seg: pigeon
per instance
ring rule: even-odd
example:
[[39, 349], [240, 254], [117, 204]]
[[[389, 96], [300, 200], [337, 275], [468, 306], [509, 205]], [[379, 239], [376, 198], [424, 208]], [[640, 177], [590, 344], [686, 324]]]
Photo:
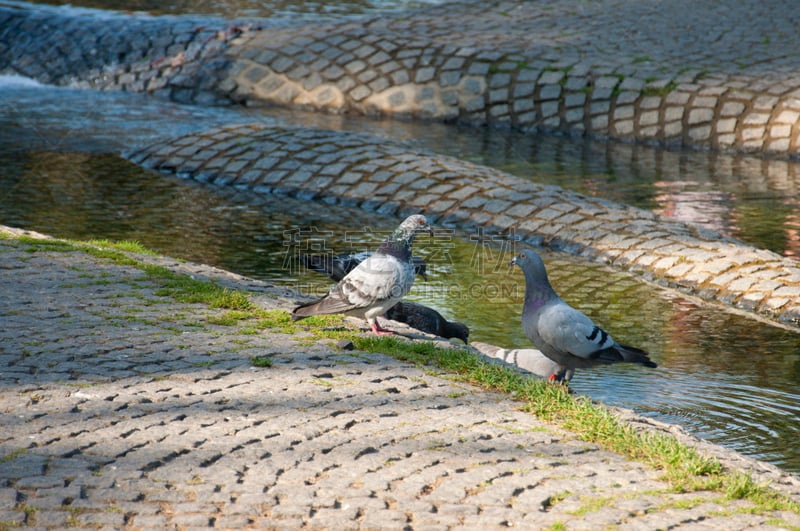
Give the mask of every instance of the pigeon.
[[411, 289], [414, 279], [414, 267], [411, 261], [411, 248], [416, 233], [424, 231], [433, 234], [431, 227], [424, 215], [412, 215], [405, 219], [399, 226], [381, 245], [376, 252], [362, 262], [330, 289], [329, 293], [317, 301], [297, 306], [292, 313], [292, 321], [315, 315], [342, 313], [350, 315], [363, 316], [374, 333], [380, 335], [394, 333], [381, 327], [377, 318], [401, 300]]
[[[617, 343], [608, 333], [593, 323], [591, 319], [581, 312], [571, 307], [558, 296], [549, 282], [544, 263], [538, 254], [531, 250], [524, 250], [511, 260], [511, 265], [517, 264], [524, 273], [526, 285], [522, 316], [522, 325], [525, 335], [540, 349], [542, 353], [567, 371], [620, 362], [629, 362], [655, 368], [657, 364], [650, 360], [648, 353], [641, 349]], [[556, 380], [557, 376], [553, 375], [549, 380]]]
[[[311, 254], [301, 255], [300, 260], [306, 268], [325, 274], [336, 282], [340, 281], [358, 265], [371, 255], [371, 252], [364, 251], [340, 256], [335, 256], [320, 254]], [[427, 269], [425, 261], [420, 257], [412, 255], [411, 260], [416, 274], [420, 276], [427, 281]]]
[[418, 330], [448, 339], [453, 338], [461, 339], [466, 345], [468, 342], [469, 330], [467, 326], [459, 322], [451, 322], [445, 319], [440, 313], [433, 309], [417, 303], [401, 301], [384, 313], [384, 317], [396, 321], [405, 323]]
[[542, 354], [539, 350], [530, 348], [524, 349], [507, 349], [481, 342], [475, 342], [471, 344], [478, 352], [491, 359], [499, 360], [550, 381], [569, 382], [574, 375], [574, 371], [566, 369]]

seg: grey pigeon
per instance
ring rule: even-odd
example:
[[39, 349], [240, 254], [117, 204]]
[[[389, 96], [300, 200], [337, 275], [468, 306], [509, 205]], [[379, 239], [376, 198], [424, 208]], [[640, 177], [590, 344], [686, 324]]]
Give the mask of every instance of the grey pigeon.
[[387, 311], [383, 317], [396, 321], [405, 323], [418, 330], [448, 339], [453, 338], [459, 339], [466, 344], [468, 343], [469, 331], [468, 327], [462, 323], [447, 321], [440, 313], [433, 309], [417, 303], [401, 301]]
[[549, 283], [544, 263], [538, 254], [531, 250], [523, 250], [510, 262], [519, 266], [524, 273], [526, 285], [522, 317], [522, 325], [525, 335], [540, 349], [542, 353], [568, 371], [619, 362], [629, 362], [641, 364], [648, 367], [657, 367], [656, 363], [651, 361], [647, 352], [637, 348], [619, 344], [609, 334], [593, 323], [589, 317], [570, 306], [559, 297]]
[[[372, 254], [371, 252], [363, 251], [358, 253], [336, 256], [321, 254], [309, 254], [301, 255], [300, 260], [306, 268], [325, 274], [336, 282], [340, 281], [357, 266]], [[412, 255], [411, 259], [416, 274], [427, 280], [427, 269], [425, 261], [420, 257]]]
[[421, 215], [412, 215], [405, 219], [399, 226], [381, 245], [376, 252], [359, 264], [330, 290], [328, 294], [317, 301], [301, 305], [292, 311], [292, 320], [297, 320], [314, 315], [343, 313], [350, 315], [363, 316], [375, 334], [389, 334], [393, 332], [381, 328], [377, 318], [401, 300], [411, 289], [414, 279], [414, 267], [411, 261], [411, 250], [414, 237], [418, 232], [426, 231], [432, 234], [432, 230], [426, 218]]
[[566, 369], [542, 354], [540, 350], [530, 348], [526, 349], [506, 349], [486, 343], [475, 342], [471, 345], [482, 354], [493, 359], [499, 360], [550, 381], [569, 382], [574, 375], [574, 371]]

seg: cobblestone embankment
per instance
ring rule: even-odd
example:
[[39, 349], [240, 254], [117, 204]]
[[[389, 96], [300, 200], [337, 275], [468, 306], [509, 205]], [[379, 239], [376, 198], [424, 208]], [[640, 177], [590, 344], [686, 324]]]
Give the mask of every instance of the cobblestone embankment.
[[796, 156], [800, 147], [800, 79], [796, 72], [800, 51], [796, 29], [800, 23], [794, 0], [749, 0], [642, 2], [560, 0], [546, 3], [468, 0], [394, 14], [341, 22], [309, 22], [289, 27], [268, 27], [269, 19], [250, 24], [199, 18], [77, 14], [44, 8], [0, 8], [0, 72], [19, 73], [48, 83], [157, 93], [179, 101], [204, 104], [230, 102], [298, 106], [335, 112], [352, 112], [513, 126], [525, 130], [549, 130], [665, 145], [677, 145]]
[[[136, 267], [120, 264], [79, 251], [0, 238], [0, 312], [4, 317], [0, 343], [0, 528], [112, 528], [409, 529], [540, 529], [558, 526], [569, 529], [771, 529], [800, 525], [798, 514], [776, 511], [750, 515], [751, 503], [708, 492], [674, 493], [655, 469], [581, 441], [578, 436], [522, 412], [507, 397], [462, 384], [380, 354], [338, 350], [305, 334], [284, 334], [272, 328], [253, 333], [248, 324], [222, 325], [224, 310], [178, 301], [162, 294], [163, 283]], [[163, 258], [136, 255], [135, 259], [252, 293], [258, 305], [272, 310], [292, 307], [285, 291], [222, 271]], [[736, 469], [749, 470], [758, 481], [771, 480], [776, 488], [800, 502], [800, 481], [770, 466], [683, 436]], [[253, 356], [270, 357], [273, 366], [257, 368], [250, 363]]]
[[409, 151], [406, 147], [363, 135], [255, 124], [223, 128], [191, 135], [129, 153], [130, 159], [143, 166], [218, 185], [234, 186], [260, 193], [286, 194], [309, 200], [314, 199], [401, 216], [414, 212], [423, 212], [441, 224], [462, 228], [479, 227], [511, 233], [532, 244], [546, 244], [597, 259], [704, 298], [768, 317], [780, 323], [796, 326], [800, 317], [800, 266], [794, 260], [723, 237], [717, 233], [666, 219], [647, 211], [520, 179], [496, 170], [450, 158]]

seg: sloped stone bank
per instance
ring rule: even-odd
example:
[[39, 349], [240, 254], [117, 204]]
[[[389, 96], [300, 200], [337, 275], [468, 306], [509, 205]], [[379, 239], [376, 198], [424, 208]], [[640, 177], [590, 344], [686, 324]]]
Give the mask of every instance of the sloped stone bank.
[[655, 144], [719, 149], [796, 157], [800, 148], [800, 81], [795, 70], [800, 58], [796, 29], [799, 23], [793, 0], [744, 0], [653, 2], [583, 1], [523, 2], [470, 0], [350, 21], [302, 21], [291, 24], [266, 19], [248, 22], [192, 17], [154, 17], [65, 11], [49, 8], [0, 7], [0, 73], [15, 73], [53, 84], [154, 93], [187, 103], [296, 106], [339, 113], [349, 112], [510, 126], [529, 131], [542, 130]]

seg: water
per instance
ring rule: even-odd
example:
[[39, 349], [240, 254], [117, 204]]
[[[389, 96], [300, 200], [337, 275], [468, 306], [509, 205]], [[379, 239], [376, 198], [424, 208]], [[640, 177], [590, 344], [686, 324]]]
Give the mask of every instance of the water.
[[[668, 152], [626, 145], [583, 142], [561, 138], [524, 136], [508, 132], [417, 123], [364, 121], [291, 112], [181, 106], [136, 95], [21, 86], [25, 80], [0, 80], [0, 222], [64, 237], [132, 239], [165, 254], [214, 265], [250, 276], [295, 286], [307, 293], [323, 293], [330, 284], [318, 274], [300, 270], [292, 260], [291, 234], [308, 237], [311, 227], [323, 233], [327, 247], [341, 253], [375, 247], [378, 233], [393, 228], [398, 220], [368, 213], [205, 186], [146, 171], [118, 157], [115, 153], [169, 136], [234, 122], [266, 121], [369, 132], [450, 155], [498, 167], [516, 174], [692, 219], [786, 254], [794, 252], [795, 165], [787, 163], [692, 152]], [[719, 309], [641, 282], [627, 275], [562, 255], [544, 254], [555, 286], [569, 302], [581, 308], [620, 339], [649, 350], [660, 368], [617, 367], [580, 371], [572, 385], [577, 392], [669, 422], [679, 423], [696, 434], [800, 473], [800, 451], [794, 443], [799, 437], [800, 334]], [[506, 266], [513, 251], [508, 242], [478, 243], [492, 235], [440, 233], [433, 241], [421, 236], [414, 251], [429, 260], [430, 281], [417, 283], [410, 298], [436, 307], [448, 317], [470, 325], [472, 339], [510, 347], [529, 347], [519, 327], [523, 281], [521, 273]]]

